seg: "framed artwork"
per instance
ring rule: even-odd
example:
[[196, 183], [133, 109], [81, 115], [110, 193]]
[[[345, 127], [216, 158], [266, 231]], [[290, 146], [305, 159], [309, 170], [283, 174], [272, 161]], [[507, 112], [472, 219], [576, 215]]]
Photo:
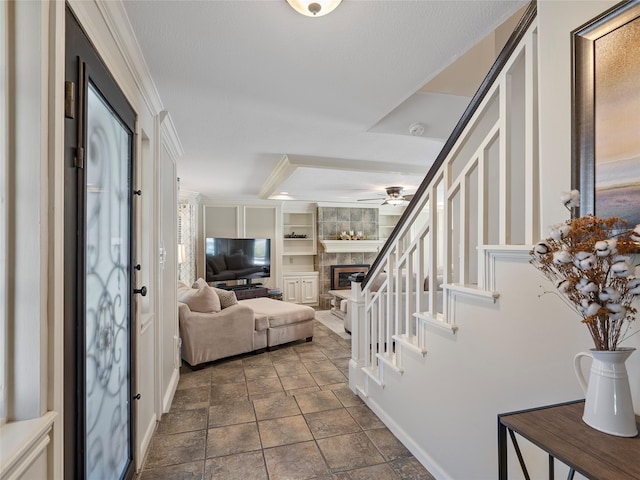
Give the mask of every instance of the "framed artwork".
[[573, 74], [573, 103], [572, 188], [580, 190], [581, 206], [574, 214], [578, 216], [592, 213], [600, 217], [619, 217], [629, 222], [632, 227], [640, 223], [640, 0], [630, 0], [619, 4], [572, 32]]

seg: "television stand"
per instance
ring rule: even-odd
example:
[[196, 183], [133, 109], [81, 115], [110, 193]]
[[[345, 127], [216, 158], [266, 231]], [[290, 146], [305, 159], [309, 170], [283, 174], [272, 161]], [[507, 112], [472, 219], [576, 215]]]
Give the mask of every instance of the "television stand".
[[262, 284], [258, 283], [252, 283], [252, 284], [230, 285], [218, 287], [227, 290], [233, 291], [250, 290], [258, 288], [262, 288]]
[[241, 285], [218, 287], [230, 291], [234, 291], [238, 300], [242, 300], [251, 298], [266, 297], [268, 296], [268, 288], [262, 286], [262, 284], [249, 284], [247, 285]]

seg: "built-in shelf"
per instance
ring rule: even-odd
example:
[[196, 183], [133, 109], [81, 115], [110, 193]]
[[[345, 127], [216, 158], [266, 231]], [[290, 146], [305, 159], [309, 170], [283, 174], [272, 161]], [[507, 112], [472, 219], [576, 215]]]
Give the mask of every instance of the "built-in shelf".
[[326, 253], [336, 253], [359, 252], [378, 252], [384, 244], [384, 240], [319, 240]]
[[[282, 273], [282, 289], [284, 301], [309, 305], [318, 305], [319, 295], [319, 274], [315, 269], [315, 256], [317, 252], [316, 221], [316, 208], [299, 210], [283, 211], [283, 228]], [[287, 235], [296, 235], [296, 237], [287, 237]]]
[[395, 209], [391, 211], [387, 209], [380, 208], [379, 213], [379, 226], [378, 224], [379, 238], [382, 239], [387, 239], [391, 234], [401, 216], [402, 212]]
[[[303, 238], [299, 237], [283, 237], [283, 255], [288, 256], [295, 256], [316, 255], [316, 237], [315, 232], [316, 226], [315, 213], [310, 211], [308, 212], [283, 212], [283, 235], [289, 235], [294, 234], [307, 236]], [[309, 263], [313, 264], [313, 260]]]

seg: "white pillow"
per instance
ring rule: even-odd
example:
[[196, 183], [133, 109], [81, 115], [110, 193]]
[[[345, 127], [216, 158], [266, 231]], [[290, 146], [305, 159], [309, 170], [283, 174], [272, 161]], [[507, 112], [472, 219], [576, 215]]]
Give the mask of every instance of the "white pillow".
[[209, 287], [208, 283], [204, 279], [200, 277], [194, 283], [191, 287], [196, 289], [206, 287], [212, 288], [217, 294], [221, 305], [221, 309], [224, 309], [238, 303], [237, 298], [234, 291], [221, 289], [214, 287]]
[[221, 302], [215, 290], [207, 286], [197, 289], [191, 289], [191, 292], [183, 296], [183, 297], [180, 301], [188, 305], [191, 311], [205, 313], [216, 313], [221, 311]]
[[177, 298], [179, 302], [183, 302], [183, 298], [187, 296], [191, 295], [193, 288], [192, 288], [180, 281], [178, 281], [177, 290]]

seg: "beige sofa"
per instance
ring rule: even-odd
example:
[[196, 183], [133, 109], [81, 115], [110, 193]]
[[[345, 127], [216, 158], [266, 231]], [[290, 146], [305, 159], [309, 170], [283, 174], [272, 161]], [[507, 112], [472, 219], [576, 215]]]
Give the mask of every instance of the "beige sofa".
[[219, 312], [193, 312], [186, 303], [179, 303], [179, 328], [182, 341], [182, 358], [192, 366], [226, 357], [259, 350], [267, 348], [267, 332], [268, 322], [266, 316], [257, 314], [248, 306], [239, 304], [227, 307]]
[[248, 299], [239, 301], [239, 304], [250, 307], [258, 315], [262, 315], [267, 317], [268, 326], [267, 331], [267, 346], [268, 348], [294, 341], [304, 339], [308, 342], [312, 340], [313, 334], [313, 321], [315, 317], [315, 311], [312, 307], [270, 299], [270, 298], [263, 297], [259, 298]]
[[311, 307], [284, 302], [268, 298], [257, 298], [238, 301], [234, 292], [223, 290], [208, 286], [204, 280], [200, 279], [191, 287], [179, 282], [178, 287], [178, 302], [179, 328], [182, 341], [182, 358], [192, 366], [239, 354], [256, 351], [294, 341], [304, 339], [311, 342], [313, 335], [313, 321], [315, 317], [315, 310]]

